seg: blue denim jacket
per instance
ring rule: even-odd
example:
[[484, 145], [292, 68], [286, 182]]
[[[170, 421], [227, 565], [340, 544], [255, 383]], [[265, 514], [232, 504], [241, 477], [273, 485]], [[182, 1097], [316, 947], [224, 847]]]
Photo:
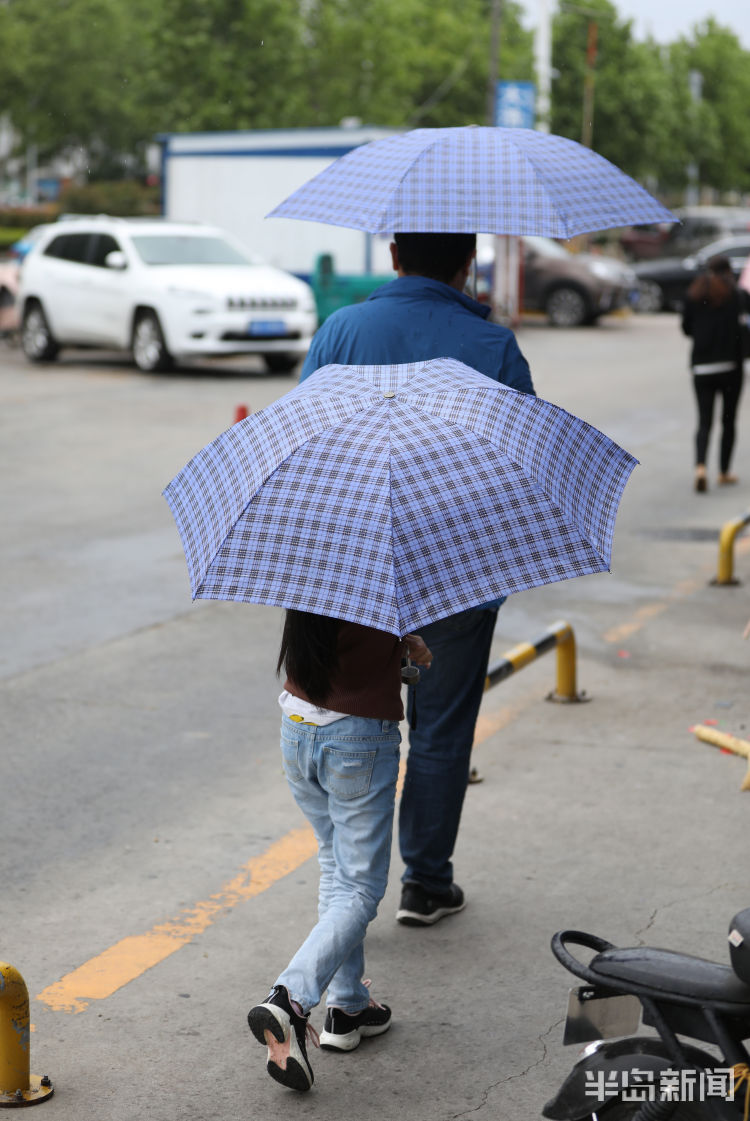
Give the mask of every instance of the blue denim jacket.
[[300, 381], [322, 366], [332, 363], [363, 365], [406, 363], [441, 357], [453, 358], [518, 391], [534, 393], [529, 367], [511, 330], [487, 320], [490, 308], [442, 282], [419, 276], [403, 276], [383, 285], [361, 303], [339, 309], [324, 322], [315, 335], [303, 365]]

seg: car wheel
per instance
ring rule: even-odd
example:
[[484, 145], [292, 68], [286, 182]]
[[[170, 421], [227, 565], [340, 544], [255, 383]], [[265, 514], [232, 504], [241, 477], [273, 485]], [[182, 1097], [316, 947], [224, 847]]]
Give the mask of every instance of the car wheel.
[[277, 373], [281, 374], [290, 373], [295, 369], [299, 361], [299, 356], [280, 353], [271, 353], [264, 355], [264, 360], [269, 373]]
[[662, 290], [659, 285], [654, 282], [648, 281], [640, 281], [638, 288], [638, 300], [636, 306], [637, 311], [643, 313], [657, 313], [664, 309], [664, 299]]
[[158, 372], [170, 370], [173, 365], [173, 359], [167, 349], [160, 323], [157, 314], [152, 311], [141, 311], [137, 316], [134, 327], [132, 344], [133, 356], [136, 366], [144, 372]]
[[590, 309], [584, 294], [577, 288], [565, 285], [561, 285], [552, 290], [547, 297], [545, 304], [545, 311], [552, 326], [559, 327], [572, 327], [582, 325], [590, 315]]
[[53, 361], [59, 352], [59, 345], [52, 334], [41, 304], [35, 300], [27, 304], [23, 315], [21, 331], [21, 338], [22, 348], [26, 357], [33, 362]]

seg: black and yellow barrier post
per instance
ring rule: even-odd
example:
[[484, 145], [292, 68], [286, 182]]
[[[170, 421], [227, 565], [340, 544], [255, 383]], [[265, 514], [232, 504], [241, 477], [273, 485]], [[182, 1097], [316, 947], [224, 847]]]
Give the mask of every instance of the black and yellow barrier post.
[[0, 1108], [22, 1107], [36, 1104], [50, 1097], [53, 1093], [52, 1083], [46, 1075], [41, 1077], [30, 1075], [30, 1019], [28, 990], [23, 978], [13, 966], [0, 962]]
[[573, 703], [591, 699], [577, 692], [576, 675], [576, 645], [573, 630], [567, 622], [559, 621], [552, 624], [534, 643], [521, 643], [511, 649], [500, 659], [488, 667], [485, 689], [489, 689], [551, 649], [557, 648], [557, 676], [556, 689], [546, 696], [546, 700], [563, 703]]
[[730, 522], [725, 523], [720, 532], [719, 541], [719, 552], [717, 577], [710, 582], [714, 585], [736, 585], [740, 582], [733, 575], [733, 549], [735, 540], [738, 534], [750, 521], [750, 511], [742, 516]]

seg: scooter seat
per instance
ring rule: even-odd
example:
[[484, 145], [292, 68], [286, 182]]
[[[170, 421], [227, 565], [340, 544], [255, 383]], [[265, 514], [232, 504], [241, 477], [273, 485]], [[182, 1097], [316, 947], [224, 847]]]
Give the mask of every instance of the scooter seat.
[[596, 955], [589, 963], [589, 969], [601, 977], [603, 982], [607, 979], [618, 982], [614, 987], [622, 991], [651, 990], [654, 996], [665, 1000], [691, 997], [693, 1001], [736, 1006], [736, 1011], [744, 1016], [750, 1014], [750, 986], [739, 979], [729, 966], [681, 953], [648, 947], [619, 948], [613, 947]]

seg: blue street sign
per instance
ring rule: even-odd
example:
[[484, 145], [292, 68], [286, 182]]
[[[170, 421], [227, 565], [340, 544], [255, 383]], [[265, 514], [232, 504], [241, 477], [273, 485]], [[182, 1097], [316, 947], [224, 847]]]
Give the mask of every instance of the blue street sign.
[[533, 128], [535, 123], [535, 83], [528, 81], [497, 81], [496, 86], [495, 109], [495, 126]]

